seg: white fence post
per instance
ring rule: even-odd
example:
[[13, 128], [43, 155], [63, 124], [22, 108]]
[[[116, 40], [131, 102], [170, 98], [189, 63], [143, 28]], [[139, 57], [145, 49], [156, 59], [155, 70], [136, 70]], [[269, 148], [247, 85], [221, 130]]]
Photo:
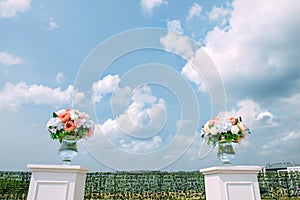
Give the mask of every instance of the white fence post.
[[32, 172], [31, 179], [29, 189], [28, 196], [27, 200], [84, 200], [84, 195], [86, 174], [89, 170], [89, 169], [78, 166], [50, 165], [36, 165], [30, 164], [27, 166]]
[[262, 169], [258, 166], [217, 166], [203, 169], [199, 170], [204, 176], [205, 182], [205, 186], [206, 200], [259, 200], [261, 199], [260, 195], [258, 182], [257, 177], [258, 172]]

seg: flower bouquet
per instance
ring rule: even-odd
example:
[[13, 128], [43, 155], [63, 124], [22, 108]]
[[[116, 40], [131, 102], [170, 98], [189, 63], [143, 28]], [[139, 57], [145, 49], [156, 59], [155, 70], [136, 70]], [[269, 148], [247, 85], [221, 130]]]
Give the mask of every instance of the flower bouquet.
[[92, 136], [94, 129], [94, 123], [87, 114], [83, 112], [79, 112], [78, 110], [67, 109], [63, 109], [53, 113], [53, 117], [48, 120], [46, 127], [49, 132], [50, 132], [50, 136], [52, 140], [58, 139], [61, 144], [58, 151], [59, 157], [61, 157], [65, 165], [69, 165], [72, 159], [76, 156], [78, 151], [77, 146], [77, 140], [87, 137]]
[[218, 143], [218, 156], [221, 161], [225, 164], [230, 164], [231, 159], [233, 159], [235, 155], [234, 150], [231, 143], [239, 143], [245, 138], [246, 134], [250, 134], [250, 131], [245, 125], [242, 121], [241, 117], [234, 118], [236, 117], [225, 118], [215, 117], [205, 123], [202, 127], [202, 138], [206, 139], [206, 144], [216, 146]]
[[87, 114], [83, 112], [79, 112], [78, 110], [65, 109], [54, 112], [53, 113], [53, 117], [49, 119], [49, 120], [46, 127], [50, 134], [51, 139], [58, 139], [61, 144], [63, 140], [64, 139], [76, 139], [76, 140], [92, 136], [94, 129], [94, 124], [93, 122]]
[[242, 121], [242, 117], [234, 118], [235, 117], [226, 118], [222, 119], [222, 118], [215, 117], [206, 122], [202, 127], [202, 137], [207, 137], [208, 139], [208, 144], [211, 144], [215, 146], [218, 142], [222, 141], [223, 142], [231, 142], [238, 143], [243, 139], [244, 139], [247, 133], [250, 134], [250, 130], [249, 129], [245, 127], [245, 125]]

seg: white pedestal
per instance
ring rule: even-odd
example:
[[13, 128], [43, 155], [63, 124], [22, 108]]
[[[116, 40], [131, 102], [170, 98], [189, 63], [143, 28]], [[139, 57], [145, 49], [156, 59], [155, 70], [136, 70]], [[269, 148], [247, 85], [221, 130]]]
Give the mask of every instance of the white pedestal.
[[199, 170], [204, 175], [205, 183], [206, 196], [206, 200], [261, 200], [260, 195], [258, 182], [257, 177], [258, 172], [262, 169], [258, 166], [218, 166]]
[[31, 179], [29, 189], [28, 196], [27, 200], [84, 200], [84, 195], [86, 174], [89, 170], [80, 166], [76, 166], [52, 165], [36, 165], [30, 164], [27, 166], [32, 172]]

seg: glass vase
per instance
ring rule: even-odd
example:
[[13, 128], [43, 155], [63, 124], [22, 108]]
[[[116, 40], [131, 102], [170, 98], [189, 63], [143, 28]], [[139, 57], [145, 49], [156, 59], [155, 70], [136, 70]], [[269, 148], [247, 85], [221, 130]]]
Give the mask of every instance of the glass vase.
[[234, 150], [231, 142], [219, 142], [218, 145], [218, 150], [217, 154], [218, 158], [222, 161], [223, 164], [231, 164], [231, 160], [235, 157], [235, 152]]
[[77, 156], [78, 151], [77, 144], [77, 140], [63, 139], [61, 144], [58, 150], [58, 154], [61, 159], [62, 159], [63, 163], [63, 165], [70, 165], [70, 162], [71, 164], [73, 158]]

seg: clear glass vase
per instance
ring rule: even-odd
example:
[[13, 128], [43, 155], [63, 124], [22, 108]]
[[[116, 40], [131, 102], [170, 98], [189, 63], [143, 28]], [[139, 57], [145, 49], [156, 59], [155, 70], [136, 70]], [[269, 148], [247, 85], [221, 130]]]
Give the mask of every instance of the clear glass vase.
[[77, 140], [63, 139], [61, 144], [58, 150], [58, 154], [61, 159], [62, 159], [63, 163], [63, 165], [70, 165], [71, 162], [73, 158], [77, 156], [78, 152], [77, 144]]
[[217, 154], [218, 158], [222, 161], [223, 164], [231, 164], [231, 160], [235, 157], [235, 152], [234, 150], [231, 142], [219, 142], [218, 145], [218, 150]]

